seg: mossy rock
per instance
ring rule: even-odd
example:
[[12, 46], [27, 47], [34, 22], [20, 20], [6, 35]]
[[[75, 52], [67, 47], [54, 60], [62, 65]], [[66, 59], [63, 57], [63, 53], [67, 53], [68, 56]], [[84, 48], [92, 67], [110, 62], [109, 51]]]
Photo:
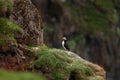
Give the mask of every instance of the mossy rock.
[[5, 18], [0, 18], [0, 45], [4, 45], [7, 43], [5, 42], [11, 41], [16, 42], [14, 33], [17, 32], [22, 33], [23, 32], [22, 28], [21, 28], [16, 24], [12, 22]]
[[11, 11], [13, 9], [13, 5], [11, 0], [0, 0], [0, 15], [3, 15], [1, 16], [6, 15], [4, 14], [8, 11]]
[[40, 71], [44, 73], [42, 74], [47, 74], [47, 76], [49, 75], [48, 79], [49, 78], [50, 78], [54, 80], [92, 80], [91, 77], [96, 77], [96, 79], [97, 80], [102, 80], [100, 76], [100, 79], [98, 76], [97, 78], [95, 74], [94, 75], [94, 70], [89, 66], [85, 64], [79, 59], [74, 57], [67, 54], [66, 53], [65, 51], [57, 49], [50, 49], [44, 46], [45, 47], [40, 47], [40, 50], [36, 52], [36, 55], [39, 56], [39, 59], [34, 62], [35, 68], [40, 70]]
[[46, 80], [46, 79], [39, 75], [39, 76], [35, 74], [30, 73], [26, 72], [28, 73], [24, 72], [12, 72], [8, 71], [10, 72], [4, 70], [0, 70], [0, 79], [3, 80]]

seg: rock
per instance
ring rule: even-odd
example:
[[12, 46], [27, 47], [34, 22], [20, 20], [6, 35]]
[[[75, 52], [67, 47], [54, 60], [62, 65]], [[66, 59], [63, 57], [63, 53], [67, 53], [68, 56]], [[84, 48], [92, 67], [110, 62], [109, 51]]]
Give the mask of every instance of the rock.
[[35, 44], [39, 45], [43, 44], [43, 28], [42, 21], [40, 15], [38, 11], [35, 7], [31, 2], [30, 0], [17, 0], [17, 1], [15, 0], [14, 5], [13, 13], [11, 14], [10, 19], [12, 21], [13, 21], [22, 27], [24, 31], [24, 34], [22, 35], [18, 34], [17, 33], [16, 38], [20, 44], [21, 43], [32, 45]]
[[105, 78], [103, 79], [106, 79], [106, 73], [104, 69], [98, 65], [93, 63], [81, 58], [80, 56], [75, 53], [68, 51], [66, 51], [67, 54], [74, 57], [79, 59], [85, 63], [85, 64], [90, 66], [93, 67], [97, 75], [99, 75]]
[[105, 70], [101, 67], [97, 65], [87, 61], [83, 59], [74, 53], [73, 52], [65, 51], [57, 49], [52, 49], [45, 47], [41, 47], [39, 51], [36, 52], [36, 55], [40, 57], [36, 60], [35, 59], [34, 66], [34, 70], [39, 73], [39, 72], [46, 76], [48, 80], [59, 80], [57, 79], [64, 80], [98, 80], [96, 79], [101, 80], [106, 80], [106, 74]]
[[[80, 55], [81, 57], [90, 61], [94, 63], [96, 63], [104, 67], [107, 71], [109, 75], [107, 77], [113, 80], [118, 79], [120, 73], [116, 72], [113, 72], [117, 69], [115, 67], [120, 64], [120, 60], [119, 56], [120, 50], [119, 44], [120, 45], [120, 1], [118, 0], [114, 0], [104, 1], [104, 3], [100, 0], [88, 0], [90, 1], [82, 0], [38, 0], [32, 0], [32, 1], [34, 4], [40, 11], [42, 15], [43, 21], [46, 25], [45, 31], [44, 35], [47, 36], [44, 38], [46, 45], [50, 47], [61, 48], [61, 38], [64, 36], [68, 37], [69, 41], [70, 44], [75, 43], [72, 45], [70, 45], [71, 49], [71, 51], [73, 51]], [[60, 11], [55, 10], [49, 8], [48, 5], [49, 4], [54, 4], [56, 1], [57, 3], [56, 4], [59, 4], [61, 8]], [[60, 22], [55, 22], [55, 16], [53, 17], [50, 16], [52, 15], [48, 12], [55, 13], [59, 16], [58, 19], [60, 19]], [[59, 15], [60, 12], [63, 15]], [[57, 6], [52, 5], [55, 7]], [[62, 9], [63, 12], [61, 12]], [[58, 14], [56, 13], [59, 12]], [[105, 17], [108, 16], [107, 18]]]

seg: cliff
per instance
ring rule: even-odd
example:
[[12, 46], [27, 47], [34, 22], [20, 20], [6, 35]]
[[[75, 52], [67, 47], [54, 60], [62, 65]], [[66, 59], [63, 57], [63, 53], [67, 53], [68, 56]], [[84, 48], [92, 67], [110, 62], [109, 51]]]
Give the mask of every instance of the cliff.
[[45, 25], [45, 31], [44, 36], [46, 36], [48, 37], [45, 37], [45, 41], [46, 45], [50, 47], [61, 48], [61, 40], [63, 36], [66, 36], [68, 39], [69, 46], [71, 50], [71, 51], [75, 52], [79, 55], [85, 59], [98, 64], [102, 66], [107, 72], [107, 80], [119, 80], [120, 68], [119, 70], [120, 64], [120, 60], [119, 56], [120, 50], [120, 23], [119, 25], [120, 19], [120, 1], [118, 0], [105, 0], [107, 1], [101, 0], [43, 0], [32, 0], [32, 1], [37, 8], [38, 8], [41, 13], [43, 21]]
[[38, 50], [35, 51], [37, 56], [39, 57], [37, 58], [39, 59], [35, 60], [34, 65], [34, 69], [35, 71], [40, 73], [44, 75], [49, 79], [47, 80], [107, 80], [104, 78], [106, 78], [104, 69], [97, 65], [87, 61], [83, 59], [74, 53], [73, 52], [56, 49], [52, 49], [44, 46], [42, 47], [38, 47]]
[[[42, 16], [38, 10], [33, 4], [30, 0], [1, 0], [0, 3], [0, 52], [0, 68], [6, 70], [0, 70], [0, 78], [6, 80], [7, 80], [9, 76], [9, 80], [14, 80], [12, 79], [18, 80], [22, 80], [20, 79], [26, 80], [30, 80], [28, 79], [35, 80], [45, 80], [45, 78], [49, 80], [106, 80], [106, 74], [103, 68], [97, 65], [87, 61], [83, 59], [76, 54], [72, 52], [58, 49], [54, 49], [44, 46], [43, 35], [43, 23], [41, 17]], [[50, 11], [50, 15], [52, 13], [53, 15], [55, 14]], [[43, 76], [44, 77], [39, 77], [36, 75]], [[61, 6], [58, 6], [61, 11], [62, 11], [60, 7]], [[25, 73], [29, 71], [31, 73]], [[17, 72], [12, 72], [12, 71], [16, 71]], [[24, 72], [19, 72], [19, 71], [23, 71]], [[32, 74], [34, 73], [38, 75]], [[61, 14], [62, 13], [58, 14], [61, 15]], [[56, 17], [57, 19], [57, 14]], [[53, 21], [55, 20], [54, 18]]]

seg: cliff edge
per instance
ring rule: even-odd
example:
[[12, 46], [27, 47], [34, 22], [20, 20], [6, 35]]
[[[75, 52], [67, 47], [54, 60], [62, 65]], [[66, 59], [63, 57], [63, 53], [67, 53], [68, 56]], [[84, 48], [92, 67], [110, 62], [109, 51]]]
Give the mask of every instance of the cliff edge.
[[[77, 55], [75, 53], [58, 49], [52, 49], [47, 47], [43, 45], [43, 26], [41, 18], [39, 13], [37, 9], [32, 3], [30, 0], [1, 0], [0, 3], [1, 10], [0, 13], [0, 68], [6, 70], [0, 70], [0, 78], [5, 79], [3, 80], [8, 80], [8, 77], [10, 78], [9, 80], [14, 80], [12, 79], [19, 80], [45, 80], [43, 76], [49, 80], [105, 80], [105, 76], [106, 76], [104, 69], [97, 65], [89, 62], [83, 59]], [[36, 77], [38, 76], [32, 74], [35, 73], [43, 77]], [[10, 71], [17, 71], [15, 72], [8, 72]], [[19, 71], [24, 71], [22, 72], [17, 72]], [[25, 73], [29, 71], [30, 73]]]

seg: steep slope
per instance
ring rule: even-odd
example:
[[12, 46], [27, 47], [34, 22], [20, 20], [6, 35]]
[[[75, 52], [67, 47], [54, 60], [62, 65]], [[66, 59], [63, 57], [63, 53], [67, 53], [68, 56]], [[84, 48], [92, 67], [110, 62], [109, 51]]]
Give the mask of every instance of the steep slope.
[[43, 27], [40, 15], [38, 11], [35, 7], [31, 2], [30, 0], [11, 0], [0, 0], [0, 59], [1, 65], [0, 63], [0, 68], [3, 68], [16, 71], [26, 71], [27, 69], [26, 64], [29, 64], [33, 58], [34, 57], [32, 52], [27, 49], [26, 44], [29, 45], [42, 45], [43, 43]]
[[101, 0], [43, 0], [32, 0], [32, 1], [40, 11], [44, 22], [45, 24], [45, 33], [44, 35], [48, 37], [45, 37], [45, 42], [48, 46], [52, 47], [61, 48], [61, 40], [63, 36], [66, 36], [67, 37], [69, 41], [69, 45], [71, 49], [71, 51], [74, 51], [75, 52], [84, 58], [88, 60], [103, 66], [107, 71], [108, 80], [110, 79], [111, 80], [120, 79], [119, 77], [120, 71], [119, 67], [120, 61], [119, 55], [120, 49], [119, 45], [120, 41], [120, 28], [119, 30], [120, 24], [119, 25], [120, 19], [120, 4], [119, 0], [105, 0], [107, 1]]
[[[31, 71], [36, 72], [41, 75], [44, 76], [50, 80], [67, 80], [65, 79], [72, 80], [98, 80], [105, 80], [105, 76], [106, 76], [104, 69], [100, 67], [99, 66], [86, 61], [81, 58], [77, 55], [71, 52], [69, 52], [57, 49], [52, 49], [42, 46], [43, 44], [43, 27], [40, 15], [38, 11], [35, 7], [30, 0], [1, 0], [0, 2], [0, 6], [2, 6], [0, 14], [0, 40], [0, 68], [13, 71]], [[14, 80], [12, 79], [19, 80], [44, 80], [44, 78], [36, 76], [36, 75], [30, 73], [20, 72], [7, 72], [3, 70], [0, 70], [0, 79], [7, 80], [8, 78]], [[5, 2], [8, 1], [8, 3]], [[37, 47], [32, 47], [35, 46]]]
[[105, 79], [106, 75], [105, 72], [102, 68], [95, 64], [89, 62], [83, 59], [74, 53], [73, 52], [65, 51], [57, 49], [51, 49], [44, 46], [42, 47], [38, 47], [38, 49], [39, 50], [35, 51], [37, 56], [39, 56], [37, 60], [35, 60], [34, 65], [34, 69], [35, 71], [40, 73], [44, 75], [49, 79], [47, 80], [107, 80]]
[[43, 42], [43, 26], [41, 18], [39, 13], [35, 6], [32, 4], [30, 0], [17, 0], [17, 1], [15, 0], [14, 5], [13, 13], [10, 15], [10, 20], [11, 20], [21, 26], [22, 29], [23, 27], [24, 33], [21, 37], [21, 35], [17, 35], [18, 42], [23, 43], [29, 45], [41, 45]]

